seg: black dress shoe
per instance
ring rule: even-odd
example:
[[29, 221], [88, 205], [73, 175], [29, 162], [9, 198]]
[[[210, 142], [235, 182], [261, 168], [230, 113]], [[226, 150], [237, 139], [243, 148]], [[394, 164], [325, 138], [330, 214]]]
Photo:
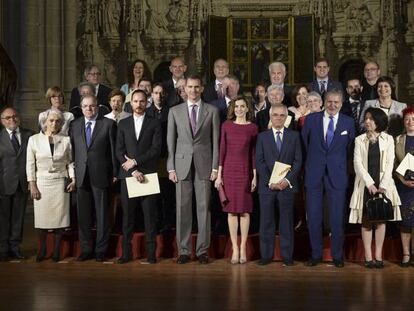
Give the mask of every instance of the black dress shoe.
[[24, 260], [25, 258], [26, 257], [22, 255], [20, 251], [21, 250], [15, 250], [10, 252], [10, 257], [11, 259]]
[[369, 268], [367, 269], [371, 269], [375, 268], [375, 263], [371, 260], [369, 261], [365, 261], [364, 263], [364, 267]]
[[148, 258], [145, 260], [140, 261], [140, 264], [156, 264], [156, 262], [157, 262], [155, 258]]
[[283, 260], [283, 266], [293, 266], [294, 264], [293, 260]]
[[177, 260], [176, 263], [179, 264], [185, 264], [189, 262], [190, 262], [191, 258], [190, 260], [190, 256], [186, 255], [180, 255]]
[[261, 258], [263, 259], [258, 260], [257, 265], [264, 266], [269, 264], [272, 263], [272, 259], [265, 259]]
[[[406, 268], [410, 267], [411, 263], [410, 264], [411, 255], [409, 254], [404, 254], [403, 256], [403, 260], [402, 260], [399, 265], [401, 266], [399, 267]], [[404, 259], [408, 259], [408, 261], [404, 261]]]
[[199, 256], [198, 259], [200, 264], [207, 264], [209, 263], [209, 259], [207, 254], [203, 254]]
[[314, 259], [313, 258], [309, 259], [306, 263], [305, 261], [305, 266], [310, 267], [312, 267], [316, 266], [322, 262], [322, 260], [320, 259]]
[[132, 259], [129, 257], [120, 257], [117, 261], [118, 264], [125, 264], [131, 261]]
[[381, 259], [381, 261], [377, 260], [375, 262], [375, 268], [378, 269], [383, 269], [384, 267], [384, 263]]
[[343, 268], [344, 266], [344, 262], [343, 260], [339, 260], [335, 259], [334, 258], [333, 263], [336, 268]]
[[105, 260], [105, 254], [103, 253], [97, 253], [96, 256], [96, 261], [99, 262], [104, 262]]
[[93, 254], [89, 253], [83, 253], [78, 257], [77, 257], [76, 261], [80, 261], [80, 262], [89, 260], [93, 259]]

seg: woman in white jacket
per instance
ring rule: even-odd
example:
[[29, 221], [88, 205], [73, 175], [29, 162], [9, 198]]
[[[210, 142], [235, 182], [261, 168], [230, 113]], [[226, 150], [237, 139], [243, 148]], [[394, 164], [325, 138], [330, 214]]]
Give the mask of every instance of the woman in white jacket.
[[[362, 223], [361, 232], [365, 253], [365, 266], [368, 268], [383, 268], [382, 251], [385, 235], [386, 227], [385, 222], [370, 222], [364, 210], [364, 206], [367, 200], [373, 195], [377, 193], [383, 193], [390, 199], [394, 208], [394, 220], [401, 220], [399, 205], [401, 205], [400, 199], [392, 176], [395, 156], [394, 151], [394, 141], [393, 137], [385, 132], [388, 125], [388, 117], [381, 109], [370, 107], [365, 111], [364, 120], [364, 124], [367, 131], [355, 139], [354, 160], [354, 167], [356, 175], [354, 186], [354, 190], [351, 199], [350, 206], [351, 210], [349, 223]], [[373, 229], [375, 229], [375, 261], [373, 260], [371, 248], [372, 241]]]

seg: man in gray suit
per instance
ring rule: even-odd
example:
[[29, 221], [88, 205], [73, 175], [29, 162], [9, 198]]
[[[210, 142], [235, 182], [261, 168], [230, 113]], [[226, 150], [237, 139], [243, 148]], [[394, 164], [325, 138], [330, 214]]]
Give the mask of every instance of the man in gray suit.
[[6, 261], [9, 256], [13, 259], [25, 259], [20, 250], [20, 246], [22, 239], [23, 226], [25, 210], [28, 196], [28, 186], [26, 174], [26, 152], [28, 139], [34, 132], [20, 127], [20, 118], [16, 110], [12, 108], [5, 108], [1, 114], [1, 122], [4, 127], [0, 132], [0, 261]]
[[200, 76], [191, 76], [186, 80], [185, 91], [188, 96], [188, 101], [170, 109], [168, 120], [168, 131], [167, 135], [168, 153], [167, 169], [169, 173], [169, 179], [176, 184], [177, 226], [178, 264], [184, 264], [190, 261], [191, 247], [192, 209], [193, 186], [195, 193], [197, 210], [198, 232], [196, 254], [201, 264], [208, 264], [207, 252], [210, 242], [210, 209], [211, 183], [217, 178], [218, 160], [218, 147], [220, 122], [218, 109], [201, 101], [201, 94], [203, 90]]

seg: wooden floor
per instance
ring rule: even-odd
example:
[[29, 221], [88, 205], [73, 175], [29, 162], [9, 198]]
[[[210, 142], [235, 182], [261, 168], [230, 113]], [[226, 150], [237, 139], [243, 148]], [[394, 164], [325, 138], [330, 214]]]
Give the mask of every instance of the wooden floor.
[[244, 265], [231, 265], [225, 259], [213, 261], [210, 265], [201, 265], [195, 262], [184, 265], [176, 265], [172, 259], [165, 259], [154, 265], [144, 265], [137, 261], [124, 265], [91, 261], [82, 263], [76, 262], [69, 258], [59, 264], [49, 261], [34, 263], [35, 233], [28, 225], [23, 251], [32, 257], [24, 261], [0, 263], [0, 310], [152, 310], [207, 310], [211, 311], [232, 310], [354, 310], [413, 310], [414, 300], [414, 267], [403, 269], [396, 264], [387, 262], [384, 270], [369, 270], [362, 267], [360, 263], [347, 263], [344, 269], [338, 269], [326, 263], [314, 268], [305, 267], [302, 262], [298, 262], [292, 267], [285, 267], [276, 262], [264, 267], [257, 266], [255, 262], [250, 262]]

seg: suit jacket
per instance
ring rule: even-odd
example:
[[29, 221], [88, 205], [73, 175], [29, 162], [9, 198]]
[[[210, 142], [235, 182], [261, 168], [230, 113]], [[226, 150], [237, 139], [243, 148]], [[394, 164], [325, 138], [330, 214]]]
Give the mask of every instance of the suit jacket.
[[170, 108], [168, 119], [168, 129], [167, 136], [168, 152], [167, 171], [175, 170], [179, 180], [184, 180], [187, 176], [193, 162], [200, 179], [208, 180], [210, 177], [212, 169], [218, 169], [218, 159], [219, 155], [218, 151], [219, 141], [220, 122], [218, 109], [211, 105], [201, 102], [197, 123], [196, 133], [193, 138], [190, 122], [187, 102]]
[[21, 142], [19, 152], [18, 150], [17, 156], [11, 142], [9, 134], [5, 128], [0, 130], [0, 195], [11, 195], [15, 193], [20, 182], [22, 190], [27, 193], [28, 191], [28, 186], [26, 174], [26, 166], [27, 144], [30, 136], [34, 134], [34, 132], [25, 128], [19, 127], [19, 129], [21, 136]]
[[286, 176], [293, 188], [286, 188], [285, 191], [298, 192], [298, 183], [297, 178], [302, 166], [302, 153], [300, 136], [298, 132], [285, 128], [284, 130], [281, 151], [280, 153], [278, 152], [274, 135], [272, 129], [263, 132], [258, 135], [256, 146], [256, 167], [259, 179], [258, 190], [259, 194], [268, 194], [275, 193], [268, 186], [271, 174], [276, 160], [277, 161], [291, 165], [291, 169]]
[[[404, 126], [403, 127], [402, 111], [408, 106], [404, 103], [399, 102], [392, 99], [392, 103], [389, 110], [388, 117], [388, 127], [387, 132], [394, 137], [398, 136], [402, 133]], [[369, 100], [365, 102], [364, 110], [362, 114], [363, 115], [365, 114], [365, 110], [371, 107], [380, 108], [380, 103], [378, 99], [373, 100]], [[360, 127], [365, 130], [364, 124], [364, 120], [360, 120], [361, 122]]]
[[355, 137], [355, 128], [353, 119], [339, 112], [338, 120], [331, 145], [328, 147], [324, 136], [323, 125], [323, 120], [324, 112], [323, 112], [312, 113], [306, 116], [305, 122], [301, 132], [306, 155], [305, 168], [305, 186], [311, 188], [320, 187], [323, 182], [324, 175], [327, 174], [332, 186], [336, 189], [346, 189], [348, 185], [347, 157]]
[[166, 138], [167, 138], [168, 116], [169, 110], [168, 106], [164, 105], [160, 111], [156, 108], [154, 104], [153, 104], [148, 108], [146, 109], [146, 113], [147, 115], [160, 121], [161, 125], [162, 133], [161, 131], [162, 136], [161, 155], [162, 158], [166, 159], [168, 155], [168, 151]]
[[[364, 203], [365, 203], [364, 197], [365, 189], [375, 183], [375, 182], [368, 172], [368, 160], [369, 140], [366, 134], [362, 134], [355, 139], [354, 158], [355, 179], [354, 188], [351, 199], [350, 204], [351, 211], [349, 219], [350, 223], [361, 223], [362, 221]], [[380, 173], [380, 183], [378, 186], [386, 190], [386, 195], [391, 201], [394, 207], [394, 220], [401, 220], [400, 212], [398, 207], [401, 203], [393, 178], [393, 172], [395, 155], [394, 150], [394, 140], [392, 136], [382, 132], [378, 138], [380, 154], [380, 165], [379, 169]]]
[[202, 100], [205, 102], [209, 103], [218, 99], [217, 90], [216, 92], [215, 84], [215, 80], [214, 80], [211, 82], [207, 83], [204, 87], [204, 89], [202, 95]]
[[174, 86], [174, 82], [173, 82], [172, 78], [168, 80], [167, 80], [162, 83], [163, 85], [164, 91], [166, 95], [165, 99], [165, 103], [166, 101], [168, 107], [172, 107], [180, 103], [181, 101], [181, 99], [176, 90]]
[[[335, 81], [330, 78], [328, 78], [328, 82], [326, 87], [326, 91], [337, 90], [343, 92], [343, 88], [341, 83], [337, 81]], [[316, 79], [309, 85], [309, 89], [318, 93], [322, 96], [322, 94], [320, 91], [320, 86], [317, 80]]]
[[137, 166], [126, 172], [121, 166], [119, 170], [118, 178], [123, 179], [130, 177], [133, 171], [137, 170], [145, 174], [157, 172], [159, 159], [161, 151], [161, 124], [157, 119], [153, 118], [147, 114], [145, 114], [142, 126], [138, 140], [136, 139], [135, 132], [135, 124], [133, 115], [120, 121], [118, 126], [116, 148], [116, 155], [120, 164], [126, 162], [125, 155], [133, 159], [137, 162]]
[[[359, 113], [357, 117], [357, 120], [355, 120], [356, 133], [360, 133], [360, 128], [361, 130], [360, 124], [364, 122], [363, 117], [365, 102], [361, 100], [360, 99], [359, 106]], [[352, 109], [352, 105], [349, 100], [348, 98], [346, 101], [344, 101], [341, 109], [340, 112], [348, 116], [353, 118]]]
[[[259, 131], [260, 132], [267, 131], [270, 120], [270, 117], [269, 112], [271, 105], [267, 101], [265, 109], [258, 112], [256, 116], [256, 124], [258, 125]], [[292, 117], [292, 119], [288, 127], [290, 129], [294, 129], [294, 125], [295, 115], [292, 111], [288, 110], [288, 115]]]
[[97, 118], [95, 126], [93, 131], [91, 144], [88, 149], [86, 144], [85, 127], [85, 118], [83, 117], [75, 120], [71, 123], [70, 134], [75, 163], [75, 171], [77, 187], [82, 187], [86, 174], [89, 175], [90, 184], [99, 188], [105, 188], [109, 186], [112, 178], [117, 176], [117, 162], [115, 154], [116, 124], [114, 121], [107, 118]]
[[291, 96], [292, 94], [293, 87], [287, 84], [284, 84], [284, 88], [283, 86], [284, 92], [284, 96], [283, 103], [288, 107], [292, 106]]
[[[104, 106], [109, 109], [106, 113], [102, 112], [102, 113], [106, 114], [112, 110], [109, 104], [109, 98], [108, 100], [109, 93], [113, 90], [107, 86], [103, 84], [99, 84], [98, 93], [96, 97], [97, 97], [98, 105], [100, 106]], [[80, 102], [81, 98], [77, 87], [76, 87], [72, 89], [69, 109], [70, 113], [75, 111], [75, 107], [80, 107]], [[79, 115], [75, 115], [75, 117], [80, 117]]]
[[228, 109], [225, 98], [222, 98], [214, 100], [213, 101], [208, 104], [210, 104], [216, 107], [219, 111], [220, 118], [220, 122], [222, 123], [227, 120], [227, 115]]
[[[54, 146], [53, 156], [50, 148], [49, 137], [41, 132], [30, 137], [27, 148], [27, 161], [26, 165], [27, 179], [29, 181], [35, 181], [38, 179], [55, 179], [67, 177], [74, 178], [74, 169], [72, 159], [72, 152], [70, 139], [67, 135], [60, 134], [53, 136]], [[52, 167], [54, 168], [53, 172], [48, 171]]]

